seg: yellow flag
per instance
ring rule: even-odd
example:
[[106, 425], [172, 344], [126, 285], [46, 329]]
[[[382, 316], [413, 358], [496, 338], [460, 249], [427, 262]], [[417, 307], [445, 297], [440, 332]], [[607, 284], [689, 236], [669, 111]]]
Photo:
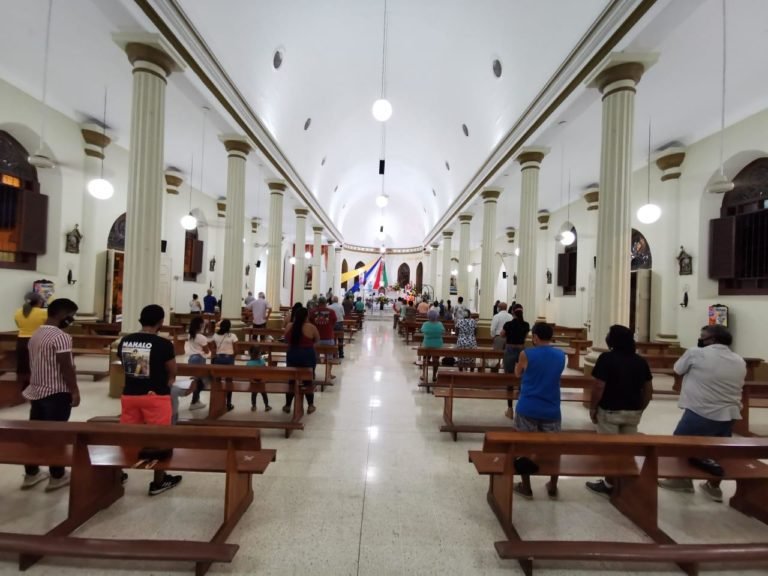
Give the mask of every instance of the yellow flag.
[[361, 274], [369, 270], [378, 261], [378, 257], [365, 265], [354, 270], [346, 273], [342, 274], [340, 281], [342, 283], [346, 282], [355, 278]]

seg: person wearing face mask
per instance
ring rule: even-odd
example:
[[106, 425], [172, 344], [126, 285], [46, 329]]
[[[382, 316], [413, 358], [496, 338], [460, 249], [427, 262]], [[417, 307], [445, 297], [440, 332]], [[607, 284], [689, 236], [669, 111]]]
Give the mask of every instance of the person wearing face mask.
[[[746, 374], [746, 363], [740, 356], [731, 351], [732, 335], [723, 325], [710, 325], [702, 327], [697, 348], [687, 350], [674, 365], [674, 372], [683, 377], [680, 399], [678, 405], [684, 411], [673, 435], [727, 437], [732, 435], [733, 420], [741, 419], [741, 406], [742, 390]], [[693, 484], [690, 479], [666, 479], [658, 481], [661, 487], [682, 492], [694, 492]], [[719, 480], [710, 480], [700, 483], [701, 490], [715, 502], [722, 502], [723, 498]], [[697, 459], [697, 464], [705, 469], [720, 468], [712, 459]]]
[[[80, 405], [80, 398], [72, 352], [72, 337], [63, 331], [71, 324], [78, 309], [76, 302], [63, 298], [52, 301], [49, 306], [47, 321], [35, 331], [28, 343], [31, 373], [29, 386], [23, 391], [23, 396], [30, 401], [30, 420], [49, 421], [68, 421], [73, 407]], [[25, 474], [21, 490], [29, 489], [47, 479], [49, 480], [45, 490], [52, 491], [67, 486], [71, 479], [65, 468], [50, 466], [50, 473], [42, 472], [38, 466], [25, 466]]]

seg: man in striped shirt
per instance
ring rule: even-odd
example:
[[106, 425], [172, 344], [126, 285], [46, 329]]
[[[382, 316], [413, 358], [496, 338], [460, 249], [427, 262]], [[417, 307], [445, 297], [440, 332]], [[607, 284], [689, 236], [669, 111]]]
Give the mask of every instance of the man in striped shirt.
[[[52, 301], [48, 308], [48, 318], [45, 324], [39, 327], [29, 341], [29, 350], [31, 373], [30, 385], [23, 391], [23, 396], [31, 402], [30, 420], [57, 421], [68, 421], [72, 408], [79, 406], [80, 398], [72, 352], [72, 337], [62, 331], [73, 322], [78, 306], [71, 300], [62, 298]], [[37, 466], [25, 466], [25, 474], [22, 489], [28, 489], [47, 479], [46, 491], [52, 491], [67, 486], [71, 479], [64, 467], [50, 467], [50, 474], [44, 472]]]

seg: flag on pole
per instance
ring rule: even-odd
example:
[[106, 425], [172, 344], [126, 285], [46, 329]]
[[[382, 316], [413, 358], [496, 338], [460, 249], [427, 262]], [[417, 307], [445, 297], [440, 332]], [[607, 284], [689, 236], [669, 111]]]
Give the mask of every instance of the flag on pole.
[[386, 268], [385, 263], [382, 263], [383, 272], [382, 274], [382, 278], [384, 288], [388, 287], [388, 281]]
[[382, 263], [379, 267], [378, 265], [377, 273], [373, 288], [378, 291], [381, 286], [382, 270], [384, 268], [384, 264]]
[[368, 285], [369, 278], [377, 267], [377, 266], [381, 260], [380, 256], [375, 262], [365, 273], [365, 275], [363, 281], [363, 285], [366, 286]]

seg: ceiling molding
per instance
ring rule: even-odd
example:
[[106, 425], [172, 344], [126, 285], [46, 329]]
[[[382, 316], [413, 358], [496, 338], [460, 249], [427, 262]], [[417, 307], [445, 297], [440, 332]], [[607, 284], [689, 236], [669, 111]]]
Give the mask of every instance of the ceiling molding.
[[162, 35], [173, 47], [211, 93], [249, 137], [265, 157], [274, 167], [325, 228], [330, 236], [339, 242], [343, 242], [343, 236], [312, 194], [297, 172], [269, 133], [265, 128], [240, 92], [176, 0], [133, 0], [157, 28]]
[[423, 240], [423, 245], [427, 246], [437, 238], [445, 227], [451, 224], [453, 220], [473, 202], [478, 194], [514, 156], [533, 134], [582, 83], [645, 14], [653, 7], [657, 0], [612, 0], [538, 94], [460, 194]]

